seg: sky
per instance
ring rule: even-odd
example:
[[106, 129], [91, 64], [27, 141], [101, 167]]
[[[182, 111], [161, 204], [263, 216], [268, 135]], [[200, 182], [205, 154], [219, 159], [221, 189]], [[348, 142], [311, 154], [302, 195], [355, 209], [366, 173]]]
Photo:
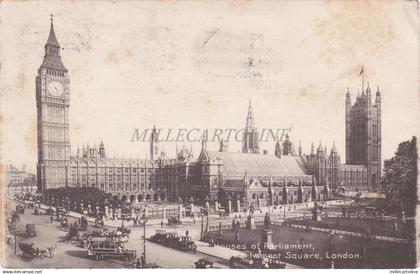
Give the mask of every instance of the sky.
[[[320, 141], [330, 149], [334, 141], [343, 163], [345, 159], [345, 93], [349, 87], [353, 102], [361, 86], [360, 69], [364, 65], [365, 79], [375, 93], [378, 85], [382, 95], [382, 159], [391, 158], [398, 144], [419, 133], [419, 40], [418, 9], [414, 1], [226, 1], [222, 2], [162, 1], [89, 1], [0, 1], [0, 88], [1, 164], [25, 165], [35, 171], [37, 150], [36, 134], [35, 76], [42, 62], [50, 25], [50, 14], [54, 14], [54, 28], [62, 50], [62, 60], [70, 74], [70, 135], [72, 152], [84, 144], [97, 144], [103, 139], [108, 156], [142, 158], [148, 157], [148, 143], [130, 142], [135, 129], [151, 128], [154, 124], [159, 128], [244, 128], [249, 99], [251, 99], [257, 128], [293, 128], [290, 137], [297, 147], [300, 139], [305, 153], [309, 153], [312, 141], [317, 146]], [[162, 146], [171, 158], [175, 152], [175, 143], [163, 143]], [[261, 148], [274, 154], [274, 142], [260, 143]], [[186, 145], [192, 145], [195, 156], [199, 154], [201, 142]], [[231, 142], [230, 151], [240, 151], [241, 144]], [[209, 143], [209, 149], [217, 149], [219, 144]]]

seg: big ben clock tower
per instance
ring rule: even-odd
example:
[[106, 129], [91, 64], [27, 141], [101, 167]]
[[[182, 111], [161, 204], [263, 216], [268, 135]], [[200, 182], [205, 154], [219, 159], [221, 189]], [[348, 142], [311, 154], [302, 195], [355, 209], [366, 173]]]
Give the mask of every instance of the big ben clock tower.
[[67, 166], [70, 157], [69, 116], [68, 118], [70, 100], [69, 95], [69, 78], [67, 69], [63, 65], [60, 54], [60, 46], [55, 35], [52, 16], [49, 36], [45, 48], [45, 54], [43, 62], [39, 69], [36, 79], [37, 126], [38, 136], [38, 149], [37, 180], [38, 190], [43, 191], [47, 189], [63, 187], [67, 186]]

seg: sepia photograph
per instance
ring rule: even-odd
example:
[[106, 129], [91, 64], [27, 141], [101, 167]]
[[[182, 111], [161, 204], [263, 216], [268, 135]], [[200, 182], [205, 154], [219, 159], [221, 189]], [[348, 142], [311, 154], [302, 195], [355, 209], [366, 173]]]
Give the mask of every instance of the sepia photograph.
[[0, 0], [0, 263], [3, 274], [58, 273], [70, 268], [89, 273], [98, 269], [128, 271], [144, 269], [292, 269], [306, 272], [318, 269], [362, 271], [381, 270], [385, 273], [417, 274], [420, 201], [417, 188], [419, 161], [417, 138], [420, 131], [420, 29], [418, 1], [401, 0], [227, 1], [32, 0], [24, 1]]

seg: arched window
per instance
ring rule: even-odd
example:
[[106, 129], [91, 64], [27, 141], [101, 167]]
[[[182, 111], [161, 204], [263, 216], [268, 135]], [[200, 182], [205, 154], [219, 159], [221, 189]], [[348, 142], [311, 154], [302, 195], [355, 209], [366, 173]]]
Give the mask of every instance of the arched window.
[[256, 194], [254, 192], [252, 195], [252, 199], [256, 199]]
[[263, 199], [264, 197], [264, 193], [260, 193], [260, 199]]

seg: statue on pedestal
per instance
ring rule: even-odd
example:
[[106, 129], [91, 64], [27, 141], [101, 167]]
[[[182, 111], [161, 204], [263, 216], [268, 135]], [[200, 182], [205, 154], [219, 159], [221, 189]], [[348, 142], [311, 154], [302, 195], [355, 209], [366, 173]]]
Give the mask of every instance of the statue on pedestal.
[[316, 201], [314, 204], [314, 208], [312, 212], [313, 214], [313, 220], [317, 221], [321, 221], [321, 215], [320, 210], [318, 206], [318, 204]]
[[271, 220], [270, 221], [270, 217], [267, 211], [264, 218], [264, 227], [265, 229], [269, 229]]
[[261, 234], [263, 246], [263, 249], [273, 249], [274, 247], [272, 239], [273, 232], [269, 229], [270, 225], [270, 217], [267, 211], [264, 218], [264, 230], [262, 230]]
[[253, 216], [253, 209], [249, 214], [246, 221], [246, 228], [251, 230], [255, 230], [256, 228], [255, 220]]

